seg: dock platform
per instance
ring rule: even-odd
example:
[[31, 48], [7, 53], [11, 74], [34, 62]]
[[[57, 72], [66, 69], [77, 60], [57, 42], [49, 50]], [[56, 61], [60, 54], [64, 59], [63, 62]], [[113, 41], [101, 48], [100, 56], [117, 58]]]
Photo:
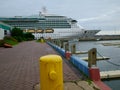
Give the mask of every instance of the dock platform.
[[120, 70], [115, 70], [113, 71], [104, 71], [100, 72], [100, 75], [101, 79], [109, 79], [116, 78], [120, 78]]
[[[35, 41], [29, 41], [25, 42], [22, 42], [17, 45], [13, 46], [13, 48], [6, 48], [0, 47], [0, 90], [34, 90], [33, 88], [36, 84], [40, 82], [39, 75], [39, 58], [42, 56], [50, 54], [56, 54], [60, 55], [55, 50], [45, 43], [38, 43]], [[74, 83], [70, 83], [72, 80], [72, 82], [84, 80], [85, 78], [69, 61], [64, 58], [63, 59], [63, 71], [64, 81], [69, 83], [66, 84], [64, 85], [71, 89], [68, 90], [74, 90], [72, 89], [76, 87], [80, 88], [75, 90], [83, 90], [84, 87], [84, 90], [89, 90], [85, 88], [93, 87], [83, 82], [79, 85], [83, 85], [81, 86], [79, 86]], [[95, 90], [93, 89], [88, 89], [91, 90]], [[85, 85], [87, 86], [84, 86]]]
[[[109, 60], [111, 58], [107, 57], [103, 56], [104, 57], [97, 57], [97, 60]], [[88, 57], [83, 57], [80, 59], [87, 61], [88, 61]]]
[[72, 54], [87, 54], [89, 52], [87, 51], [76, 51], [76, 52]]

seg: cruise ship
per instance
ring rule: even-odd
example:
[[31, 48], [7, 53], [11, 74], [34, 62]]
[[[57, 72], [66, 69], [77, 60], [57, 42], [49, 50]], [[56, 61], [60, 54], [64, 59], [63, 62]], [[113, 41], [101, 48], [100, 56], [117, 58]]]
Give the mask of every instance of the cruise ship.
[[24, 17], [26, 16], [22, 16], [8, 17], [0, 17], [0, 22], [3, 22], [13, 27], [16, 27], [21, 28], [21, 30], [25, 31], [23, 32], [28, 32], [32, 33], [35, 37], [35, 39], [38, 39], [42, 37], [46, 39], [59, 39], [57, 38], [61, 39], [61, 38], [65, 39], [78, 38], [83, 37], [83, 35], [87, 36], [94, 35], [100, 31], [101, 30], [85, 30], [79, 27], [77, 23], [77, 20], [75, 20], [71, 18], [69, 18], [65, 16], [56, 15], [50, 14], [45, 14], [41, 13], [38, 15]]

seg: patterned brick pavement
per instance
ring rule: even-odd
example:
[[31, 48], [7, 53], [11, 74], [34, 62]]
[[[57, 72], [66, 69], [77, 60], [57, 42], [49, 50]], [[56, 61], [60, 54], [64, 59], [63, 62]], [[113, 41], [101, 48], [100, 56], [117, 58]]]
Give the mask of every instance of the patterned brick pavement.
[[[49, 54], [59, 54], [51, 48], [51, 47], [44, 43], [37, 43], [34, 41], [29, 41], [27, 42], [23, 42], [17, 45], [12, 48], [0, 48], [0, 90], [33, 90], [33, 86], [39, 83], [39, 65], [38, 61], [41, 56]], [[63, 69], [64, 81], [73, 81], [80, 80], [82, 77], [79, 72], [79, 71], [76, 70], [68, 61], [63, 58]]]

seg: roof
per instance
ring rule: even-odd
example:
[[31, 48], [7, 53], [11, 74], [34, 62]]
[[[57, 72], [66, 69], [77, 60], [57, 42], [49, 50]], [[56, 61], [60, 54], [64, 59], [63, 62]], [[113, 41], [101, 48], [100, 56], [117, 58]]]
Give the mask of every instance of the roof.
[[11, 30], [12, 27], [11, 26], [6, 24], [2, 22], [0, 22], [0, 28], [7, 30]]
[[101, 31], [96, 34], [98, 35], [120, 35], [120, 30], [101, 30]]

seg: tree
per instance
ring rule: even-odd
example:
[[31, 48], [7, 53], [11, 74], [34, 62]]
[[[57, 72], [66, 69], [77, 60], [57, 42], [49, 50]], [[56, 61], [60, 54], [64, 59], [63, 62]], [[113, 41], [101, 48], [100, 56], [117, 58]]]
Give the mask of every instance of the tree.
[[23, 31], [19, 28], [16, 27], [12, 29], [11, 34], [14, 38], [14, 36], [17, 37], [23, 37]]
[[26, 41], [31, 40], [35, 39], [34, 38], [34, 34], [33, 36], [32, 33], [30, 33], [26, 32], [28, 33], [23, 33], [23, 30], [19, 29], [21, 28], [14, 27], [16, 28], [13, 28], [11, 32], [11, 36], [15, 38], [18, 42], [20, 42], [24, 40], [28, 40]]
[[13, 28], [11, 32], [11, 36], [13, 37], [19, 42], [23, 41], [23, 32], [20, 28], [14, 27], [16, 28]]
[[26, 32], [28, 33], [24, 33], [24, 38], [27, 40], [33, 40], [34, 39], [34, 35], [31, 34], [33, 33]]

